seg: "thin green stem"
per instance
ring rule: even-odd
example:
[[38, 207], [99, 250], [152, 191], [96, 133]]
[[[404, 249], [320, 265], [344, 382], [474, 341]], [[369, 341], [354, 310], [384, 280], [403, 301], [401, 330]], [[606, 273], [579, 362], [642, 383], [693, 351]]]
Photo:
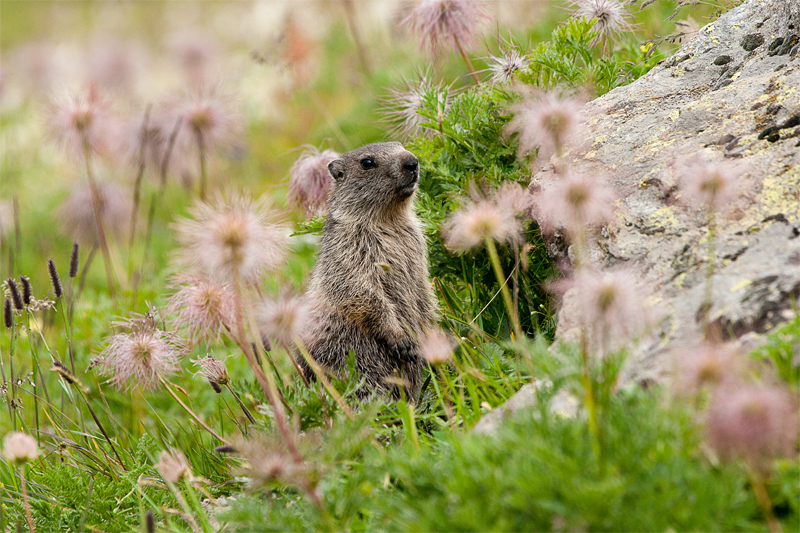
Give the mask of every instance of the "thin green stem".
[[98, 188], [91, 171], [90, 158], [91, 151], [87, 135], [85, 131], [81, 130], [83, 145], [85, 167], [90, 188], [92, 204], [97, 230], [97, 239], [103, 255], [107, 280], [111, 297], [114, 298], [114, 289], [115, 285], [110, 253], [109, 250], [102, 217], [102, 203]]
[[199, 192], [200, 196], [200, 200], [205, 200], [207, 183], [206, 152], [206, 148], [202, 132], [195, 127], [194, 131], [198, 148], [200, 171], [200, 187]]
[[581, 335], [580, 347], [581, 351], [581, 383], [584, 389], [584, 397], [587, 410], [587, 415], [591, 438], [591, 443], [592, 449], [598, 461], [599, 469], [601, 476], [604, 475], [604, 459], [602, 453], [601, 438], [598, 420], [598, 410], [594, 395], [592, 380], [590, 376], [589, 365], [588, 343], [585, 330]]
[[714, 208], [709, 206], [708, 223], [708, 231], [707, 235], [708, 243], [708, 250], [706, 278], [704, 297], [702, 312], [702, 328], [704, 339], [708, 341], [710, 336], [710, 331], [709, 316], [712, 303], [713, 283], [713, 277], [715, 270], [716, 226], [716, 220]]
[[310, 354], [299, 337], [295, 334], [294, 342], [300, 352], [318, 379], [333, 398], [342, 410], [351, 421], [355, 421], [355, 416], [350, 408], [338, 392], [332, 385], [322, 369]]
[[485, 245], [489, 254], [498, 283], [501, 287], [501, 293], [506, 307], [511, 319], [515, 340], [523, 338], [523, 335], [519, 321], [517, 311], [514, 307], [511, 295], [505, 280], [496, 247], [492, 238], [488, 236], [485, 239]]
[[21, 482], [21, 489], [26, 518], [28, 526], [29, 533], [35, 533], [35, 530], [32, 518], [31, 510], [26, 485], [25, 468], [23, 464], [19, 469], [20, 476]]
[[188, 480], [184, 479], [184, 485], [190, 501], [200, 522], [203, 529], [204, 533], [213, 533], [214, 531], [202, 506], [191, 484]]
[[458, 51], [464, 60], [477, 86], [481, 84], [476, 72], [457, 35], [453, 35], [455, 44]]
[[203, 428], [220, 441], [226, 444], [230, 444], [231, 443], [218, 434], [209, 426], [181, 400], [173, 390], [170, 383], [165, 378], [161, 378], [162, 383], [168, 391], [187, 413], [199, 423]]
[[239, 396], [232, 388], [229, 383], [225, 386], [231, 393], [234, 398], [235, 399], [246, 416], [251, 423], [255, 423], [256, 421], [251, 413], [241, 400]]

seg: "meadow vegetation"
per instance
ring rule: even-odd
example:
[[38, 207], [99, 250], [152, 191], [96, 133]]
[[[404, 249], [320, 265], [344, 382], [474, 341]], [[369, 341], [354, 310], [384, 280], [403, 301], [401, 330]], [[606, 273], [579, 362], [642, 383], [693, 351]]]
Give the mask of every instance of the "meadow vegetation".
[[[708, 321], [694, 349], [675, 354], [675, 373], [669, 384], [640, 384], [619, 380], [629, 350], [660, 319], [635, 268], [602, 270], [591, 261], [590, 237], [613, 218], [616, 195], [607, 177], [575, 175], [561, 157], [579, 140], [583, 103], [642, 76], [731, 3], [582, 1], [516, 5], [522, 24], [500, 24], [495, 7], [472, 0], [401, 2], [384, 28], [358, 9], [365, 3], [346, 1], [304, 4], [299, 15], [286, 10], [275, 35], [256, 34], [260, 2], [196, 4], [192, 30], [183, 21], [186, 7], [148, 3], [3, 3], [0, 78], [0, 271], [5, 294], [0, 349], [2, 460], [0, 464], [0, 531], [53, 531], [636, 530], [794, 530], [800, 519], [797, 392], [800, 385], [800, 317], [777, 329], [751, 354], [722, 343]], [[358, 375], [332, 375], [311, 361], [303, 342], [308, 306], [302, 297], [326, 213], [329, 163], [339, 153], [385, 139], [402, 141], [421, 161], [416, 207], [424, 229], [441, 322], [418, 342], [428, 365], [420, 398], [357, 400]], [[694, 161], [681, 183], [697, 214], [708, 218], [709, 243], [729, 197], [737, 193], [738, 169]], [[537, 404], [511, 417], [493, 435], [472, 432], [477, 422], [529, 384]], [[581, 295], [574, 340], [555, 339], [557, 301], [568, 290]], [[36, 33], [35, 22], [48, 14], [66, 17], [75, 24], [50, 36]], [[544, 164], [555, 167], [557, 180], [530, 185], [532, 173]], [[328, 24], [311, 34], [301, 18], [313, 10]], [[569, 264], [554, 264], [548, 251], [568, 249]], [[709, 299], [715, 258], [713, 244], [707, 257]], [[315, 375], [302, 374], [303, 359]]]

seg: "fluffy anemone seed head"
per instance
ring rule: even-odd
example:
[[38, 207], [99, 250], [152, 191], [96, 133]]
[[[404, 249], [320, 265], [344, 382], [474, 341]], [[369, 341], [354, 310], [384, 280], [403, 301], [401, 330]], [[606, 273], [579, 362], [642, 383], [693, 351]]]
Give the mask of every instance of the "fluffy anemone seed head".
[[534, 198], [528, 191], [515, 182], [506, 181], [494, 192], [493, 201], [500, 209], [508, 210], [518, 215], [528, 216], [534, 204]]
[[177, 240], [181, 246], [179, 261], [217, 282], [232, 283], [237, 275], [244, 282], [250, 284], [257, 282], [265, 273], [274, 271], [282, 266], [287, 256], [288, 239], [282, 226], [269, 222], [271, 216], [269, 200], [265, 197], [257, 201], [243, 195], [229, 195], [228, 199], [218, 195], [208, 203], [197, 200], [190, 212], [192, 219], [185, 219], [176, 225]]
[[[98, 240], [98, 230], [94, 210], [91, 189], [88, 184], [82, 183], [74, 187], [69, 197], [57, 208], [57, 217], [60, 221], [62, 231], [74, 240], [87, 245], [93, 245]], [[96, 183], [99, 199], [99, 208], [105, 234], [119, 238], [129, 228], [132, 209], [130, 199], [123, 188], [115, 184], [107, 182]]]
[[430, 134], [434, 132], [424, 124], [432, 121], [431, 116], [443, 119], [450, 111], [453, 93], [451, 86], [444, 86], [432, 83], [427, 74], [423, 74], [418, 81], [412, 82], [406, 79], [402, 88], [390, 89], [390, 96], [382, 100], [384, 120], [392, 125], [392, 133], [397, 136], [408, 139], [418, 136]]
[[292, 483], [300, 483], [306, 472], [308, 467], [295, 464], [285, 451], [285, 446], [262, 436], [246, 439], [242, 439], [234, 445], [237, 454], [246, 460], [240, 474], [250, 478], [252, 488], [275, 482]]
[[488, 238], [498, 242], [517, 242], [520, 238], [522, 227], [514, 212], [500, 207], [494, 202], [487, 200], [480, 200], [474, 203], [470, 203], [456, 211], [446, 220], [442, 227], [442, 233], [446, 247], [453, 251], [461, 252], [480, 246]]
[[147, 390], [157, 389], [160, 385], [160, 380], [180, 371], [180, 359], [187, 351], [183, 341], [176, 335], [159, 329], [155, 317], [151, 314], [146, 315], [117, 323], [115, 325], [126, 327], [129, 331], [111, 336], [107, 346], [96, 363], [101, 373], [110, 376], [109, 382], [119, 388], [132, 389], [138, 385]]
[[618, 37], [622, 32], [631, 31], [633, 27], [628, 20], [629, 14], [620, 0], [575, 0], [570, 3], [574, 9], [572, 17], [580, 19], [596, 20], [593, 29], [597, 34], [591, 44], [596, 44], [600, 42], [607, 43]]
[[258, 313], [263, 330], [266, 335], [284, 346], [292, 346], [294, 339], [304, 335], [311, 307], [305, 298], [298, 298], [284, 295], [276, 300], [263, 300]]
[[220, 46], [216, 38], [211, 34], [198, 29], [188, 29], [169, 36], [167, 40], [167, 47], [173, 58], [182, 70], [190, 85], [197, 88], [206, 86], [217, 77], [221, 53]]
[[695, 394], [704, 389], [708, 388], [712, 389], [722, 384], [734, 384], [739, 376], [742, 365], [742, 356], [733, 346], [712, 344], [707, 344], [681, 350], [676, 356], [677, 372], [676, 388], [680, 393], [689, 394]]
[[454, 344], [453, 339], [443, 331], [439, 329], [427, 331], [421, 340], [421, 354], [426, 361], [431, 364], [439, 364], [444, 363], [450, 360], [453, 354]]
[[622, 347], [630, 339], [642, 333], [651, 321], [651, 310], [643, 303], [646, 292], [639, 282], [636, 271], [624, 269], [602, 272], [587, 268], [578, 270], [572, 278], [554, 285], [554, 290], [558, 292], [572, 291], [572, 296], [577, 303], [575, 320], [582, 330], [586, 331], [596, 353], [601, 355]]
[[177, 449], [171, 448], [167, 451], [162, 451], [159, 456], [159, 460], [155, 467], [157, 471], [166, 482], [175, 483], [183, 479], [192, 479], [192, 473], [188, 461], [183, 452]]
[[726, 208], [735, 197], [738, 191], [740, 173], [729, 166], [721, 164], [712, 164], [696, 156], [686, 167], [682, 172], [681, 181], [683, 192], [682, 196], [689, 203], [697, 207], [705, 207], [716, 211]]
[[707, 423], [707, 435], [709, 443], [723, 458], [742, 457], [753, 467], [762, 470], [768, 469], [770, 461], [774, 458], [792, 456], [796, 453], [796, 448], [799, 430], [797, 398], [789, 390], [777, 386], [769, 387], [757, 384], [738, 388], [719, 388], [713, 398], [709, 409]]
[[209, 382], [217, 393], [221, 393], [221, 386], [228, 384], [230, 380], [227, 371], [224, 361], [217, 360], [214, 356], [209, 355], [204, 358], [190, 361], [200, 368], [196, 374]]
[[327, 167], [330, 162], [339, 157], [338, 153], [332, 150], [321, 151], [314, 147], [309, 147], [298, 159], [293, 165], [290, 171], [289, 192], [289, 201], [295, 205], [303, 208], [307, 216], [314, 216], [324, 214], [327, 209], [328, 196], [333, 180]]
[[120, 129], [117, 123], [109, 112], [108, 104], [91, 85], [87, 90], [83, 92], [57, 98], [53, 102], [49, 125], [50, 136], [61, 146], [65, 153], [76, 159], [81, 160], [85, 157], [85, 148], [91, 154], [105, 154], [116, 151], [119, 147]]
[[538, 193], [535, 199], [537, 217], [540, 227], [547, 232], [551, 232], [560, 227], [565, 227], [573, 237], [581, 233], [587, 225], [601, 224], [609, 221], [614, 213], [616, 196], [613, 190], [606, 185], [603, 178], [597, 176], [591, 177], [580, 175], [568, 174], [566, 177], [548, 186]]
[[193, 346], [203, 342], [208, 344], [218, 342], [226, 331], [235, 329], [235, 307], [234, 296], [228, 284], [215, 282], [204, 276], [197, 275], [193, 276], [179, 276], [173, 282], [173, 287], [177, 289], [167, 302], [167, 312], [173, 316], [170, 321], [171, 329], [178, 331], [185, 330], [188, 341]]
[[205, 149], [220, 148], [230, 145], [242, 128], [241, 116], [233, 110], [230, 102], [216, 91], [206, 91], [197, 93], [185, 99], [177, 108], [177, 115], [183, 119], [184, 126], [181, 130], [192, 135], [185, 134], [180, 136], [181, 144], [193, 146], [198, 142], [198, 138], [202, 138]]
[[21, 432], [11, 432], [6, 435], [3, 440], [3, 455], [7, 461], [15, 465], [19, 465], [33, 461], [39, 456], [39, 450], [35, 439], [29, 435]]
[[418, 48], [422, 50], [427, 48], [434, 54], [447, 46], [457, 48], [470, 46], [476, 43], [477, 34], [482, 24], [488, 20], [483, 3], [477, 0], [423, 0], [401, 23], [401, 27], [405, 27], [415, 34], [418, 40]]
[[498, 56], [490, 56], [487, 60], [488, 66], [487, 70], [491, 73], [490, 83], [494, 85], [499, 84], [503, 85], [512, 82], [519, 72], [528, 68], [528, 58], [524, 55], [516, 48], [507, 48]]
[[583, 119], [582, 114], [584, 102], [574, 97], [561, 97], [553, 92], [539, 94], [535, 97], [526, 99], [511, 107], [514, 117], [505, 128], [507, 133], [519, 133], [518, 156], [523, 157], [538, 147], [539, 151], [539, 157], [549, 158], [552, 154], [560, 155], [563, 149], [575, 136]]

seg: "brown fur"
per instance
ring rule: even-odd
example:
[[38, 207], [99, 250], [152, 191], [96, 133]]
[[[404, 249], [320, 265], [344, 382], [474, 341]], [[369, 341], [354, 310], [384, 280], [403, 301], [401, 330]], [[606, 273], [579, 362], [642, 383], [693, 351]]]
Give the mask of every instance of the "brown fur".
[[[312, 272], [307, 296], [312, 303], [312, 327], [305, 339], [310, 353], [321, 366], [341, 376], [345, 373], [348, 354], [354, 352], [357, 371], [365, 383], [357, 394], [364, 399], [375, 391], [397, 397], [399, 390], [385, 378], [401, 378], [405, 381], [407, 398], [415, 400], [419, 393], [424, 362], [419, 352], [419, 338], [435, 319], [434, 295], [428, 277], [427, 250], [420, 224], [413, 211], [413, 203], [419, 177], [417, 159], [398, 142], [372, 144], [344, 154], [328, 166], [336, 182], [329, 197], [330, 207], [324, 229], [317, 263]], [[374, 161], [375, 168], [364, 169], [361, 164], [367, 159]]]

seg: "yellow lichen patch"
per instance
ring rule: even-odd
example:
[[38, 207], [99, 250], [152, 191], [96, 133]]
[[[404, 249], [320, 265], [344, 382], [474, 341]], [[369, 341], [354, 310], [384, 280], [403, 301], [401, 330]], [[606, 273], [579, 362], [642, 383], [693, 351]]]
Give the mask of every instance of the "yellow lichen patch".
[[800, 220], [800, 201], [798, 201], [798, 183], [800, 183], [800, 167], [795, 167], [779, 175], [773, 171], [777, 168], [773, 166], [764, 178], [761, 191], [758, 197], [758, 206], [759, 215], [762, 219], [771, 215], [782, 214], [790, 221]]
[[746, 279], [743, 280], [737, 283], [732, 287], [730, 288], [730, 292], [736, 292], [752, 284], [752, 280]]
[[590, 159], [594, 158], [597, 154], [597, 150], [593, 150], [589, 152], [583, 157], [586, 159]]
[[668, 118], [672, 120], [673, 122], [677, 120], [678, 119], [680, 115], [680, 111], [678, 109], [674, 109], [668, 116]]
[[731, 78], [731, 80], [735, 80], [740, 76], [741, 72], [742, 71], [737, 71]]
[[603, 135], [604, 136], [599, 136], [594, 140], [593, 145], [594, 145], [606, 142], [608, 139], [608, 137]]
[[654, 225], [662, 227], [666, 229], [671, 229], [677, 227], [679, 223], [671, 206], [665, 206], [650, 214], [650, 222]]
[[686, 273], [684, 272], [677, 276], [674, 281], [675, 285], [678, 289], [682, 289], [683, 287], [683, 283], [685, 279], [686, 275]]

